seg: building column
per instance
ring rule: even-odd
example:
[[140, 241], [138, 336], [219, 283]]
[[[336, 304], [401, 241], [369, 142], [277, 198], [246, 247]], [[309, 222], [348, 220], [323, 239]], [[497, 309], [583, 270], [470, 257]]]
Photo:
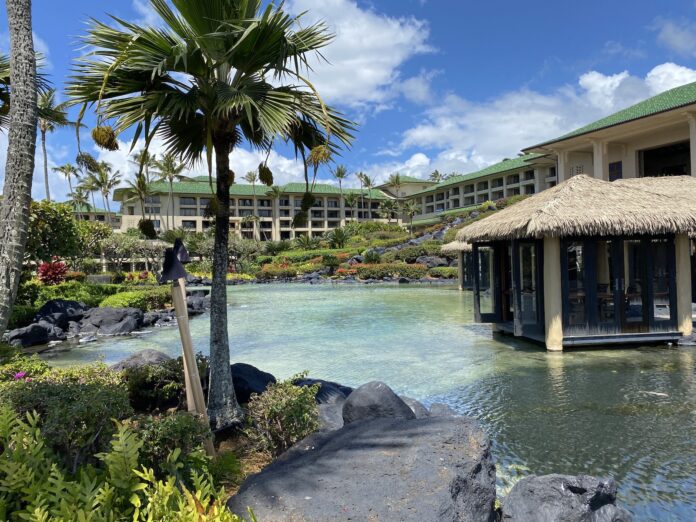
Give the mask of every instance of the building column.
[[536, 194], [542, 191], [545, 187], [545, 175], [543, 174], [544, 170], [540, 168], [534, 168], [534, 193]]
[[545, 237], [543, 241], [544, 277], [544, 303], [545, 325], [545, 342], [547, 350], [552, 351], [563, 351], [563, 345], [561, 273], [560, 267], [561, 265], [560, 239], [558, 238]]
[[458, 272], [459, 290], [462, 291], [464, 290], [464, 278], [465, 274], [464, 269], [464, 252], [459, 250], [458, 255]]
[[344, 194], [342, 194], [338, 197], [340, 198], [339, 203], [339, 209], [340, 225], [341, 227], [345, 227], [346, 223], [345, 210], [345, 203]]
[[690, 162], [691, 166], [690, 171], [691, 176], [696, 176], [696, 114], [689, 113], [687, 116], [689, 125], [690, 151]]
[[564, 151], [556, 151], [557, 159], [556, 179], [556, 183], [559, 184], [564, 181], [565, 181], [566, 177], [567, 153]]
[[608, 181], [607, 147], [607, 143], [599, 140], [592, 140], [593, 150], [593, 177], [597, 179]]
[[677, 294], [676, 298], [677, 310], [677, 321], [678, 331], [685, 336], [690, 336], [692, 333], [693, 325], [692, 320], [691, 269], [690, 256], [691, 252], [690, 241], [686, 234], [679, 234], [675, 238], [676, 276], [676, 286]]

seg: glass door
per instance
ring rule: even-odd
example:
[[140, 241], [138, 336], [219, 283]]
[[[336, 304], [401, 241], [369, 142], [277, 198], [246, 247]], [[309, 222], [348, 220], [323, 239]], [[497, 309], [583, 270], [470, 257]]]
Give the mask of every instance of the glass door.
[[493, 244], [475, 244], [473, 248], [474, 294], [474, 303], [476, 322], [491, 323], [500, 321], [500, 308], [501, 306], [499, 292], [500, 288], [500, 276], [497, 269], [498, 263], [498, 256]]
[[623, 240], [622, 286], [621, 329], [622, 333], [640, 333], [649, 331], [649, 306], [647, 293], [649, 281], [647, 277], [647, 258], [643, 242], [639, 239]]

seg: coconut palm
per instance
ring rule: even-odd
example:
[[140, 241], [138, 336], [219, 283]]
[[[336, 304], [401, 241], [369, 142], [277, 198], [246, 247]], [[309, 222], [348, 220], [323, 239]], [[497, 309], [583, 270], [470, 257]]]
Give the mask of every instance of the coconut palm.
[[362, 184], [364, 188], [367, 192], [368, 198], [368, 219], [372, 219], [372, 191], [375, 186], [375, 179], [366, 174], [363, 174]]
[[392, 199], [387, 199], [380, 202], [380, 214], [387, 217], [389, 223], [391, 223], [391, 218], [392, 220], [394, 214], [399, 211], [399, 206], [396, 200]]
[[92, 208], [95, 209], [97, 208], [95, 202], [94, 196], [95, 192], [99, 192], [99, 184], [96, 171], [89, 171], [86, 175], [82, 176], [78, 186], [81, 189], [87, 194], [89, 194], [92, 204]]
[[68, 182], [71, 194], [73, 192], [72, 179], [74, 176], [76, 180], [79, 180], [79, 170], [72, 164], [68, 163], [61, 166], [53, 167], [52, 171], [61, 173], [65, 177]]
[[[10, 57], [6, 54], [0, 53], [0, 128], [4, 133], [9, 127], [9, 117], [11, 90]], [[35, 75], [36, 87], [39, 94], [44, 92], [49, 88], [49, 84], [45, 76], [39, 70], [35, 70]], [[36, 54], [36, 67], [41, 68], [41, 56]], [[38, 115], [41, 116], [42, 111], [38, 107]]]
[[131, 155], [131, 162], [137, 166], [139, 172], [143, 172], [146, 180], [149, 184], [152, 180], [150, 176], [150, 168], [155, 167], [157, 161], [157, 157], [146, 149], [142, 149], [137, 152]]
[[[135, 175], [135, 179], [126, 181], [127, 186], [132, 195], [132, 196], [125, 201], [138, 201], [141, 206], [142, 214], [145, 215], [146, 201], [152, 194], [151, 189], [144, 172], [140, 172]], [[150, 219], [149, 212], [147, 218]]]
[[400, 173], [397, 172], [390, 175], [388, 179], [387, 184], [393, 187], [396, 195], [397, 201], [400, 199], [399, 190], [402, 186], [402, 179]]
[[55, 89], [51, 88], [40, 93], [38, 97], [38, 108], [39, 112], [38, 125], [41, 136], [41, 140], [44, 168], [44, 178], [46, 199], [50, 201], [50, 195], [48, 171], [48, 163], [46, 145], [46, 136], [48, 132], [53, 132], [56, 128], [74, 126], [75, 123], [68, 120], [66, 108], [66, 103], [56, 104]]
[[70, 192], [68, 195], [70, 203], [74, 210], [77, 214], [79, 219], [83, 219], [83, 209], [90, 209], [88, 194], [83, 188], [78, 186], [75, 190]]
[[95, 184], [102, 197], [110, 221], [111, 219], [111, 214], [109, 200], [110, 199], [112, 190], [116, 188], [121, 182], [121, 176], [120, 171], [112, 172], [112, 166], [106, 162], [100, 162], [98, 171], [95, 174]]
[[[317, 141], [333, 150], [350, 142], [352, 124], [324, 104], [311, 84], [302, 74], [308, 67], [308, 56], [328, 44], [332, 38], [323, 22], [299, 27], [299, 19], [284, 12], [283, 3], [266, 5], [260, 0], [150, 0], [150, 5], [163, 21], [161, 26], [151, 27], [116, 19], [108, 24], [94, 21], [84, 41], [93, 50], [79, 59], [67, 89], [75, 102], [95, 104], [100, 119], [111, 121], [117, 133], [135, 126], [134, 142], [144, 134], [146, 149], [155, 135], [161, 136], [166, 151], [178, 154], [186, 164], [205, 158], [211, 177], [214, 152], [216, 176], [214, 263], [211, 297], [210, 373], [208, 407], [211, 422], [218, 427], [226, 426], [242, 414], [236, 400], [229, 370], [230, 353], [228, 336], [226, 275], [229, 261], [229, 191], [235, 175], [230, 169], [230, 155], [234, 148], [245, 140], [251, 146], [268, 152], [276, 137], [291, 140], [296, 150], [303, 150]], [[264, 176], [269, 186], [273, 177]]]
[[352, 192], [348, 194], [344, 197], [345, 205], [349, 207], [351, 210], [351, 217], [354, 221], [355, 220], [354, 209], [355, 207], [358, 203], [358, 196], [356, 193]]
[[168, 228], [172, 229], [174, 225], [173, 206], [173, 182], [188, 179], [187, 177], [181, 174], [186, 167], [185, 163], [180, 161], [176, 155], [172, 153], [164, 153], [160, 159], [155, 159], [152, 164], [156, 174], [156, 181], [160, 181], [167, 182], [169, 191], [168, 193], [167, 216], [167, 224]]
[[360, 208], [364, 209], [364, 194], [363, 190], [365, 174], [361, 171], [355, 174], [360, 184]]
[[413, 232], [413, 217], [420, 212], [420, 208], [418, 204], [413, 200], [408, 200], [401, 205], [401, 213], [409, 217], [409, 235], [412, 236]]
[[347, 175], [347, 171], [346, 167], [342, 165], [338, 165], [333, 171], [332, 173], [334, 177], [339, 183], [339, 190], [341, 198], [343, 198], [342, 183], [346, 179]]
[[[8, 133], [8, 142], [2, 205], [0, 209], [0, 332], [4, 332], [7, 326], [18, 289], [25, 249], [29, 215], [27, 211], [30, 201], [36, 143], [37, 115], [37, 88], [36, 61], [33, 43], [30, 0], [16, 0], [5, 3], [10, 39], [10, 65], [12, 86], [9, 93], [10, 106], [7, 113]], [[3, 96], [7, 94], [7, 88], [0, 88]], [[0, 111], [5, 111], [5, 103]]]
[[446, 178], [446, 176], [442, 174], [437, 170], [434, 170], [430, 175], [428, 179], [433, 182], [438, 183], [443, 182]]

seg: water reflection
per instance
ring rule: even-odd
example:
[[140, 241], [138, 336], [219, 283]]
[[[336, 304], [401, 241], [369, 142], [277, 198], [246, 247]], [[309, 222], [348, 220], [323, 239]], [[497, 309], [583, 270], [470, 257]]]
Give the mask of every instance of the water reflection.
[[[230, 341], [233, 360], [257, 365], [283, 378], [306, 369], [314, 375], [354, 385], [375, 379], [385, 380], [398, 391], [430, 403], [443, 400], [463, 413], [479, 418], [493, 437], [502, 491], [519, 477], [531, 473], [584, 473], [615, 476], [620, 486], [621, 499], [639, 520], [696, 520], [696, 396], [694, 348], [656, 348], [596, 350], [558, 354], [545, 352], [537, 346], [508, 338], [492, 337], [488, 326], [472, 324], [472, 295], [447, 288], [364, 286], [287, 286], [235, 287], [230, 290]], [[181, 350], [176, 329], [165, 329], [141, 338], [113, 339], [55, 355], [52, 360], [58, 364], [92, 361], [102, 356], [108, 363], [148, 346], [176, 355]], [[208, 322], [204, 316], [191, 322], [196, 349], [206, 352]]]

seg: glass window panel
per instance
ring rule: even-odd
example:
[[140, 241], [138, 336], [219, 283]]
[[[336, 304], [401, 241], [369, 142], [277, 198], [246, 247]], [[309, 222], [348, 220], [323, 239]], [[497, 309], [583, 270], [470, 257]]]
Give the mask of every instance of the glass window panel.
[[652, 274], [653, 309], [655, 322], [665, 322], [671, 320], [670, 299], [671, 278], [669, 264], [669, 249], [671, 245], [667, 239], [651, 240], [650, 249], [653, 263]]
[[646, 330], [645, 319], [644, 301], [645, 297], [645, 282], [644, 277], [645, 263], [644, 254], [640, 240], [628, 240], [624, 242], [624, 292], [623, 296], [624, 316], [624, 331], [629, 332], [638, 332]]
[[486, 246], [482, 246], [478, 248], [478, 274], [475, 275], [478, 279], [479, 297], [479, 309], [481, 314], [489, 314], [494, 313], [495, 308], [494, 301], [493, 276], [494, 270], [494, 261], [493, 248]]
[[520, 245], [519, 261], [520, 265], [520, 305], [521, 320], [522, 324], [537, 324], [538, 320], [537, 303], [537, 274], [536, 247], [534, 244], [524, 243]]
[[597, 299], [596, 303], [597, 309], [597, 321], [605, 330], [614, 326], [616, 321], [616, 314], [613, 283], [615, 279], [612, 252], [615, 241], [597, 241], [596, 268], [596, 274], [597, 280], [596, 285]]
[[568, 244], [566, 252], [567, 259], [568, 303], [568, 326], [585, 326], [587, 321], [586, 314], [585, 260], [583, 243], [577, 242], [572, 242]]

